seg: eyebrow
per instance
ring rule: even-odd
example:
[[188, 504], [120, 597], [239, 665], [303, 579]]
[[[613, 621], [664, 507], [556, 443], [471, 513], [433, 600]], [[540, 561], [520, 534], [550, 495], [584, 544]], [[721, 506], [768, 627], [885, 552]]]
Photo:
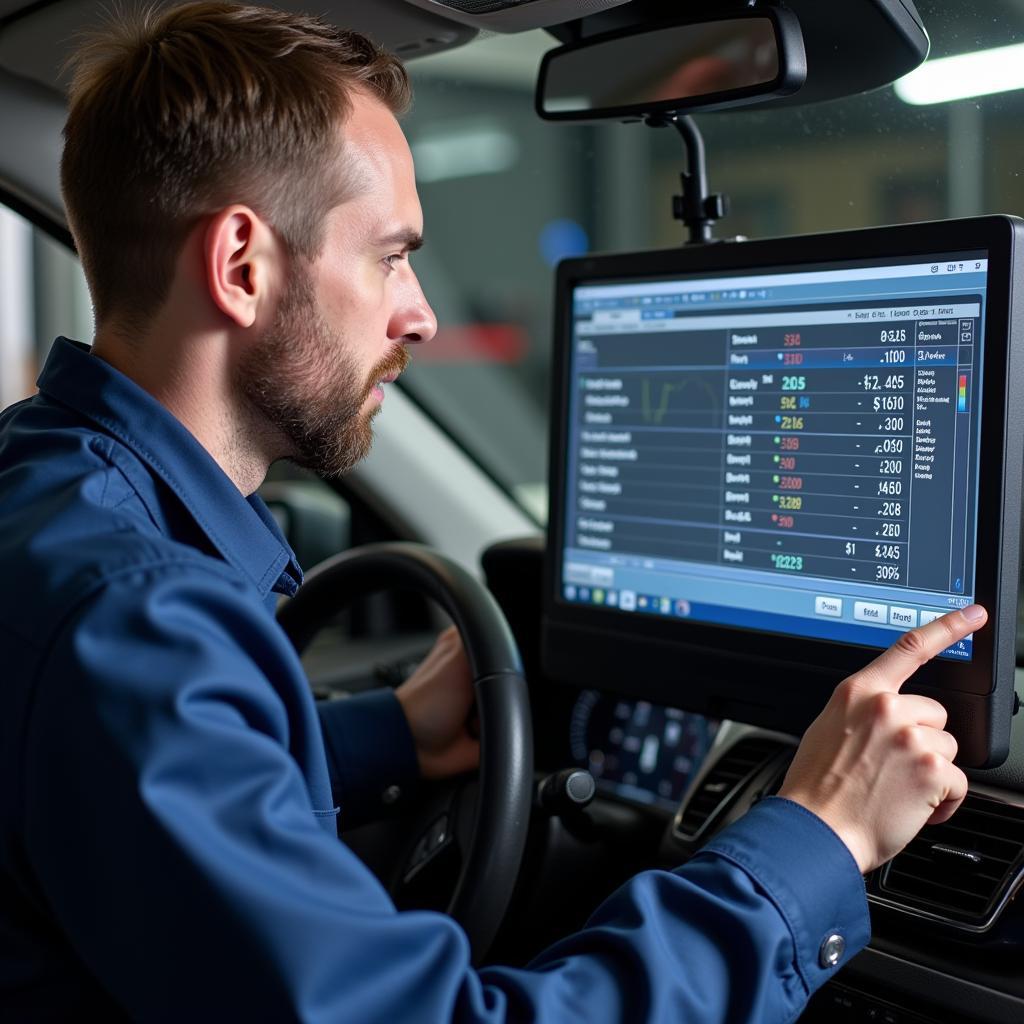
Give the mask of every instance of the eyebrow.
[[381, 247], [388, 248], [400, 245], [404, 250], [411, 252], [420, 249], [424, 243], [422, 235], [411, 229], [402, 229], [393, 233], [377, 238], [377, 244]]

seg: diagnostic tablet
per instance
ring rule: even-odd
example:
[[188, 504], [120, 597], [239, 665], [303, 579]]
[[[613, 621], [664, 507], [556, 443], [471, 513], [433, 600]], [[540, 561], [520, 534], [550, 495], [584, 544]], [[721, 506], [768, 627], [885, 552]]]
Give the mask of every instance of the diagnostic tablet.
[[557, 278], [550, 521], [545, 574], [544, 665], [554, 678], [772, 727], [800, 731], [823, 706], [835, 684], [913, 627], [977, 600], [990, 611], [987, 628], [947, 649], [906, 687], [943, 701], [965, 765], [993, 765], [1006, 757], [1012, 711], [1024, 431], [1016, 254], [1023, 222], [1005, 216], [570, 260], [560, 265]]

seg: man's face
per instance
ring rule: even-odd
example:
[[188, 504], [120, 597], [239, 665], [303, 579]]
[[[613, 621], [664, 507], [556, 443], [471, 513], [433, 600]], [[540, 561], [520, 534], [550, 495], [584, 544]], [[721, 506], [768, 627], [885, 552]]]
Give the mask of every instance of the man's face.
[[409, 253], [421, 243], [422, 219], [409, 147], [394, 117], [381, 102], [359, 93], [344, 127], [345, 157], [354, 174], [355, 195], [328, 213], [322, 251], [314, 262], [295, 261], [273, 322], [243, 360], [239, 371], [243, 395], [287, 442], [289, 457], [327, 477], [347, 471], [368, 453], [372, 440], [371, 420], [384, 398], [384, 386], [395, 379], [408, 364], [407, 344], [429, 340], [436, 332], [436, 321], [409, 263]]

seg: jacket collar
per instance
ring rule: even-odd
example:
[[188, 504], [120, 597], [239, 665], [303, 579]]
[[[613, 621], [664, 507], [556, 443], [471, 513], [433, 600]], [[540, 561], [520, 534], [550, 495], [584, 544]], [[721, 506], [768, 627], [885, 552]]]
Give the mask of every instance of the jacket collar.
[[62, 337], [56, 340], [37, 383], [41, 393], [81, 414], [132, 451], [147, 467], [151, 476], [162, 480], [224, 560], [250, 578], [264, 598], [271, 591], [292, 595], [302, 581], [302, 571], [268, 508], [256, 494], [244, 497], [210, 454], [169, 410], [128, 377], [92, 353], [88, 346]]

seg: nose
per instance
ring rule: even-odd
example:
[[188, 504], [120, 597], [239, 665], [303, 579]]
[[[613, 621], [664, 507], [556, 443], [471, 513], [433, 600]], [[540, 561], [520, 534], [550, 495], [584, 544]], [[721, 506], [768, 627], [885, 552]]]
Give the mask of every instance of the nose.
[[414, 275], [410, 273], [410, 280], [408, 288], [404, 290], [389, 326], [389, 337], [404, 344], [412, 344], [430, 341], [435, 336], [437, 329], [437, 321], [435, 315]]

